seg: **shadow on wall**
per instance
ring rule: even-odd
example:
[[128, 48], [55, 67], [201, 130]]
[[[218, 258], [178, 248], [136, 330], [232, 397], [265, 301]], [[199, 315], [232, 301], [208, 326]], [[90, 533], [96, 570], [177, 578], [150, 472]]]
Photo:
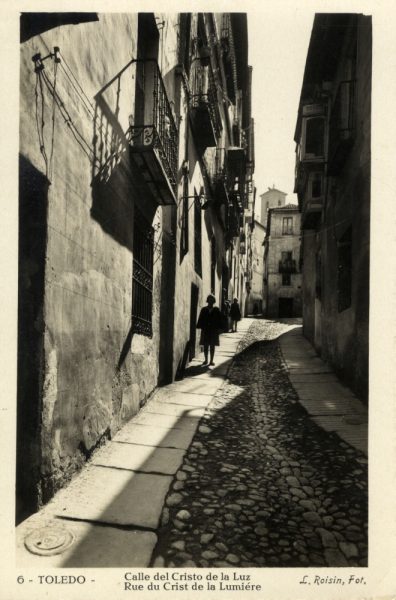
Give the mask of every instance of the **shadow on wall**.
[[17, 455], [16, 478], [16, 520], [19, 522], [37, 510], [39, 499], [40, 465], [41, 459], [40, 424], [41, 396], [43, 380], [43, 341], [44, 331], [43, 312], [45, 277], [45, 261], [47, 241], [48, 180], [24, 156], [20, 156], [19, 165], [19, 262], [18, 285], [18, 346], [17, 365], [18, 369], [17, 384]]
[[128, 157], [129, 158], [127, 141], [115, 114], [110, 109], [105, 101], [101, 96], [97, 94], [95, 108], [93, 158], [92, 199], [91, 217], [98, 222], [104, 231], [110, 235], [121, 245], [133, 252], [133, 217], [132, 184], [129, 171]]

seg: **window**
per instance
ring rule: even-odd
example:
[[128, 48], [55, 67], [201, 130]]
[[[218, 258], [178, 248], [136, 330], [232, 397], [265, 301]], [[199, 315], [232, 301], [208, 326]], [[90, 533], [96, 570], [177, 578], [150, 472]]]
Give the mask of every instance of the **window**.
[[284, 217], [283, 219], [282, 232], [283, 235], [289, 235], [293, 234], [293, 217]]
[[322, 115], [317, 117], [313, 117], [305, 118], [303, 124], [304, 138], [302, 159], [317, 158], [324, 157], [325, 118]]
[[196, 273], [200, 276], [202, 276], [202, 222], [201, 224], [202, 215], [198, 195], [195, 191], [194, 198], [194, 268]]
[[350, 226], [340, 239], [338, 243], [338, 304], [338, 311], [341, 312], [351, 306], [352, 276], [352, 229]]
[[132, 302], [132, 332], [151, 337], [152, 335], [152, 304], [153, 282], [153, 262], [154, 230], [135, 206], [134, 227], [133, 252], [133, 279]]
[[290, 286], [291, 284], [291, 277], [290, 273], [283, 273], [282, 276], [282, 285], [285, 286]]

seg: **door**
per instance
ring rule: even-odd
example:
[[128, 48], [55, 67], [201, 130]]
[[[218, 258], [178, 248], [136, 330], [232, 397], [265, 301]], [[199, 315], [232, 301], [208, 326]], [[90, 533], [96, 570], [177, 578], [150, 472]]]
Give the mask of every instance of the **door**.
[[279, 317], [282, 318], [289, 318], [293, 317], [293, 298], [279, 298], [278, 311]]
[[195, 357], [196, 335], [197, 312], [198, 306], [198, 301], [199, 287], [192, 283], [191, 288], [190, 316], [190, 333], [189, 356], [190, 361]]

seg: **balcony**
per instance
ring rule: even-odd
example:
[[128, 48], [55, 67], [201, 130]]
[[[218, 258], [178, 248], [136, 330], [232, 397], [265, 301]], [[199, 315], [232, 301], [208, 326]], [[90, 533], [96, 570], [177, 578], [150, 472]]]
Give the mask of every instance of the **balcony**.
[[329, 175], [337, 175], [341, 169], [349, 150], [353, 143], [355, 134], [354, 123], [355, 89], [355, 80], [349, 80], [340, 82], [333, 104], [330, 118], [329, 129], [328, 171]]
[[126, 134], [130, 148], [131, 156], [142, 178], [151, 191], [159, 205], [171, 205], [176, 203], [177, 168], [178, 156], [178, 132], [159, 68], [156, 60], [137, 60], [137, 67], [138, 75], [144, 83], [144, 108], [140, 111], [143, 116], [135, 118], [136, 122], [130, 126]]
[[196, 59], [192, 65], [191, 76], [192, 77], [190, 102], [191, 116], [194, 132], [197, 140], [202, 150], [208, 147], [212, 147], [217, 145], [217, 140], [221, 131], [221, 121], [219, 111], [217, 95], [217, 90], [211, 65], [209, 64], [202, 64], [200, 60]]
[[206, 154], [204, 161], [210, 185], [212, 189], [213, 196], [218, 204], [228, 203], [228, 190], [229, 186], [227, 166], [226, 155], [226, 148], [216, 148]]
[[279, 267], [278, 272], [282, 274], [285, 273], [289, 273], [289, 274], [298, 272], [297, 271], [296, 266], [296, 261], [293, 259], [289, 260], [283, 260], [285, 261], [280, 260], [279, 263]]
[[246, 163], [246, 149], [242, 146], [232, 146], [228, 148], [228, 153], [227, 157], [228, 161], [228, 165], [231, 171], [237, 174], [244, 170]]

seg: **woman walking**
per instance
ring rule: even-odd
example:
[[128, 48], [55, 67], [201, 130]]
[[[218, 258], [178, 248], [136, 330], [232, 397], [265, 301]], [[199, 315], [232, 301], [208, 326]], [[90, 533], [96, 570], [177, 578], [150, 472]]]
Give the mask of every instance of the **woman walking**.
[[230, 314], [232, 322], [232, 332], [237, 332], [237, 324], [241, 319], [241, 314], [239, 305], [237, 297], [236, 299], [235, 297], [231, 306], [230, 313]]
[[214, 306], [216, 299], [211, 293], [207, 298], [207, 306], [202, 308], [197, 323], [197, 329], [201, 329], [200, 343], [204, 348], [204, 357], [205, 355], [204, 365], [208, 364], [208, 351], [210, 351], [210, 366], [214, 365], [213, 358], [214, 360], [215, 346], [219, 346], [219, 331], [221, 328], [221, 314], [220, 309]]

